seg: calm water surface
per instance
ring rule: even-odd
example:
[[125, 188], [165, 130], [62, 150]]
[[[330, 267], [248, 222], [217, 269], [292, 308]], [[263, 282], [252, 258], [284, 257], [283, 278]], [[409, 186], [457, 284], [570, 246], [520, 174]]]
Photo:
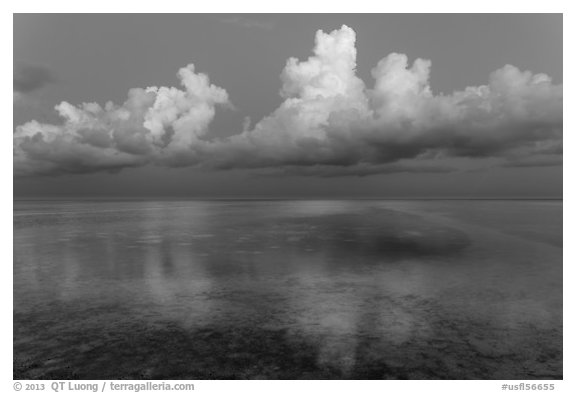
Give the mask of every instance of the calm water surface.
[[171, 379], [256, 378], [290, 379], [295, 378], [392, 378], [507, 379], [562, 378], [562, 201], [14, 201], [14, 378], [151, 378]]

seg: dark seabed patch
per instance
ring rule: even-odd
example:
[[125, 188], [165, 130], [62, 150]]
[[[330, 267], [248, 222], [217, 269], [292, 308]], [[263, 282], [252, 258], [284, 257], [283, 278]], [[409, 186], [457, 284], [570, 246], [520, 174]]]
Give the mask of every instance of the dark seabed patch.
[[[416, 326], [400, 341], [394, 336], [374, 334], [379, 320], [374, 311], [365, 313], [358, 330], [353, 336], [308, 335], [289, 326], [282, 328], [269, 328], [247, 324], [229, 326], [220, 324], [188, 329], [177, 323], [150, 324], [131, 315], [119, 318], [120, 310], [90, 310], [74, 315], [36, 315], [34, 323], [17, 315], [15, 320], [33, 331], [18, 331], [19, 335], [34, 334], [39, 336], [33, 342], [19, 343], [14, 363], [14, 379], [341, 379], [504, 379], [508, 378], [531, 379], [561, 379], [562, 358], [557, 349], [557, 342], [562, 339], [560, 329], [538, 329], [530, 325], [520, 326], [511, 331], [493, 326], [483, 321], [471, 319], [444, 310], [436, 304], [409, 296], [401, 299], [378, 299], [392, 310], [420, 315]], [[93, 321], [95, 311], [99, 320]], [[26, 358], [25, 353], [35, 354]]]

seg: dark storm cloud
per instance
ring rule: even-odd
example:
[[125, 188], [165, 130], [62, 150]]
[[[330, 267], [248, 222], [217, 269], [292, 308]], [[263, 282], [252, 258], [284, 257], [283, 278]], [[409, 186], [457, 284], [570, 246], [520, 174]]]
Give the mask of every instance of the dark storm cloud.
[[379, 173], [437, 171], [439, 168], [405, 167], [397, 162], [404, 159], [455, 157], [498, 157], [517, 163], [534, 155], [557, 156], [562, 154], [562, 85], [554, 85], [548, 75], [529, 72], [507, 65], [493, 72], [486, 85], [473, 87], [447, 95], [434, 95], [429, 84], [431, 61], [417, 58], [411, 65], [405, 55], [393, 53], [382, 59], [373, 69], [374, 87], [369, 89], [356, 74], [356, 34], [351, 28], [343, 27], [328, 34], [318, 30], [313, 55], [303, 62], [290, 57], [281, 75], [283, 103], [272, 113], [253, 126], [246, 122], [241, 132], [226, 138], [210, 139], [208, 131], [218, 107], [231, 107], [227, 91], [210, 83], [206, 74], [196, 73], [193, 64], [181, 69], [179, 75], [183, 89], [160, 87], [130, 90], [126, 102], [119, 106], [109, 103], [103, 107], [94, 103], [74, 106], [65, 102], [55, 107], [65, 122], [60, 125], [41, 124], [33, 121], [18, 127], [14, 137], [15, 171], [17, 175], [53, 174], [118, 170], [124, 167], [152, 164], [172, 167], [197, 166], [219, 169], [250, 168], [278, 168], [280, 172], [317, 176], [358, 175]]
[[39, 89], [50, 83], [55, 81], [55, 78], [52, 72], [48, 69], [42, 66], [19, 63], [14, 64], [13, 79], [13, 91], [16, 93], [29, 93]]

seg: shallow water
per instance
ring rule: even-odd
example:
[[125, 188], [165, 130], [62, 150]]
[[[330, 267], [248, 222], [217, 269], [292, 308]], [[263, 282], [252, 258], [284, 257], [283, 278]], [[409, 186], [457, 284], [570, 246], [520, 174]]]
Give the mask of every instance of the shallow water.
[[462, 379], [513, 379], [562, 378], [562, 201], [14, 201], [14, 378], [118, 378], [201, 379], [233, 378]]

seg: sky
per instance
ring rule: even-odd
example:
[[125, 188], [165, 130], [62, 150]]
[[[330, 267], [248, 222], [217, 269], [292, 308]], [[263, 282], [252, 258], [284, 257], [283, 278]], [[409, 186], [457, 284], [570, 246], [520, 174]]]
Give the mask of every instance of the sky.
[[226, 197], [547, 198], [562, 198], [562, 15], [551, 14], [145, 14], [41, 15], [14, 15], [14, 197]]

